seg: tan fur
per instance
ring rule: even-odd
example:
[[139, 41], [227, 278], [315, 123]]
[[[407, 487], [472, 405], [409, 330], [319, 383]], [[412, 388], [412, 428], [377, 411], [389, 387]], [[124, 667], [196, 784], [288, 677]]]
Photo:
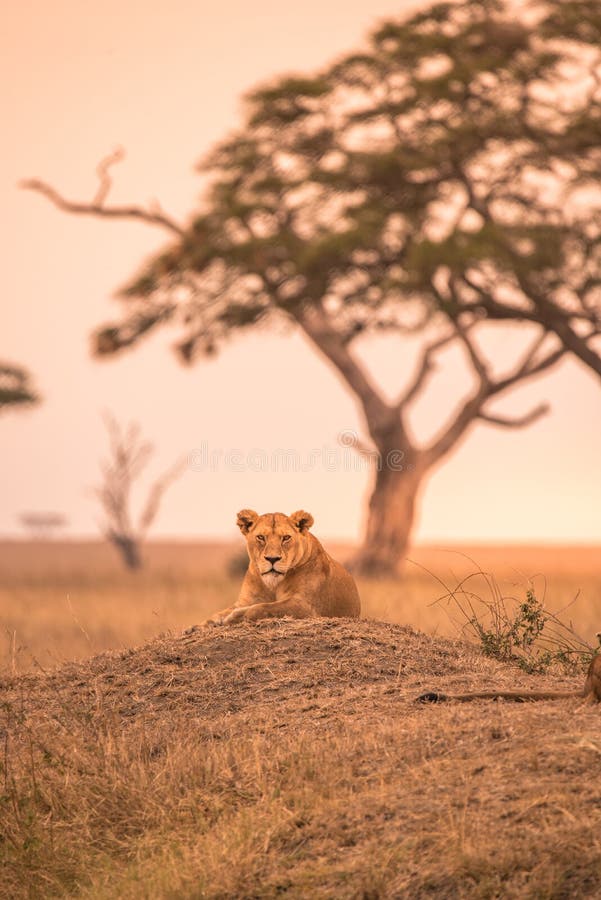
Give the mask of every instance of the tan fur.
[[255, 511], [246, 509], [238, 513], [237, 524], [246, 538], [249, 558], [249, 566], [236, 604], [213, 615], [205, 624], [215, 625], [257, 621], [264, 618], [290, 616], [296, 618], [323, 617], [341, 617], [358, 618], [360, 614], [360, 600], [356, 586], [350, 574], [326, 552], [318, 540], [308, 531], [314, 522], [311, 514], [300, 510], [289, 516], [279, 513], [258, 515]]
[[601, 655], [595, 655], [590, 664], [583, 689], [571, 691], [480, 691], [461, 694], [446, 694], [434, 692], [427, 692], [416, 698], [418, 702], [438, 702], [451, 701], [468, 702], [479, 699], [503, 699], [518, 702], [572, 698], [581, 698], [590, 703], [596, 703], [601, 702]]

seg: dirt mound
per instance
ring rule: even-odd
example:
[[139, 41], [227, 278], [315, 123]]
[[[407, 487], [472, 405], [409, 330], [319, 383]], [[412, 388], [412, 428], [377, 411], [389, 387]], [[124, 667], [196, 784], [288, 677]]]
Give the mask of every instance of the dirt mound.
[[178, 636], [162, 636], [138, 648], [121, 653], [106, 653], [83, 662], [68, 664], [48, 674], [25, 676], [3, 682], [7, 698], [18, 696], [24, 713], [59, 716], [64, 708], [83, 714], [110, 710], [125, 720], [139, 718], [150, 720], [168, 715], [209, 727], [225, 717], [230, 730], [237, 715], [244, 724], [249, 708], [255, 722], [277, 715], [277, 727], [294, 726], [296, 719], [328, 715], [351, 717], [393, 715], [400, 703], [412, 702], [421, 691], [432, 688], [459, 690], [491, 686], [558, 687], [557, 679], [528, 678], [515, 670], [483, 658], [476, 649], [461, 643], [431, 637], [407, 627], [382, 622], [331, 620], [296, 621], [284, 619], [228, 628], [193, 629]]
[[414, 697], [426, 689], [460, 690], [491, 687], [570, 688], [575, 681], [533, 677], [483, 658], [474, 648], [378, 621], [280, 621], [167, 635], [129, 652], [106, 654], [44, 674], [5, 680], [0, 686], [4, 794], [0, 791], [0, 860], [6, 897], [159, 898], [374, 898], [598, 897], [601, 885], [601, 729], [599, 710], [571, 700], [516, 705], [492, 702], [423, 706]]

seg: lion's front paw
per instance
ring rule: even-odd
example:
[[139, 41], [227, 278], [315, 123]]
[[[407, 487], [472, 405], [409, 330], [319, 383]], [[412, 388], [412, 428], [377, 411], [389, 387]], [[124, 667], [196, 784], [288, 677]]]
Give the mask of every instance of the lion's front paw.
[[226, 621], [229, 614], [229, 609], [220, 613], [216, 613], [208, 619], [201, 623], [201, 628], [212, 627], [223, 625]]
[[240, 607], [242, 608], [237, 608], [232, 611], [226, 616], [224, 618], [222, 624], [228, 625], [250, 620], [249, 619], [248, 612], [248, 608]]

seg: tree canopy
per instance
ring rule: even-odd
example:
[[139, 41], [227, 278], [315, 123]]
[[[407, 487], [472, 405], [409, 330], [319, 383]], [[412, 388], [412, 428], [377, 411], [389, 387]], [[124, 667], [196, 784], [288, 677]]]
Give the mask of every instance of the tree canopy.
[[373, 33], [365, 47], [311, 77], [284, 77], [248, 95], [245, 124], [217, 147], [201, 167], [213, 180], [202, 208], [171, 245], [150, 260], [120, 294], [126, 302], [122, 321], [97, 332], [97, 351], [103, 355], [127, 346], [169, 319], [182, 327], [177, 349], [184, 361], [215, 351], [232, 330], [250, 327], [276, 313], [294, 317], [300, 306], [322, 301], [349, 340], [366, 329], [415, 330], [437, 313], [466, 322], [484, 317], [540, 322], [601, 375], [598, 338], [601, 328], [601, 6], [590, 0], [557, 0], [517, 10], [494, 0], [438, 4], [400, 23], [386, 22]]
[[29, 374], [21, 367], [4, 362], [0, 362], [0, 411], [7, 407], [29, 405], [36, 403], [39, 399], [31, 386]]

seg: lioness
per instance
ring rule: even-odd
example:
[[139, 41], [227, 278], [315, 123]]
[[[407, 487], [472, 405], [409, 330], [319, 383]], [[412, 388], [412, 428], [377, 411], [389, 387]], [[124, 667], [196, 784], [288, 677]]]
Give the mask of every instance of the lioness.
[[315, 536], [308, 532], [314, 521], [312, 514], [300, 510], [288, 516], [281, 513], [257, 514], [254, 510], [244, 509], [237, 515], [237, 524], [246, 539], [249, 558], [249, 566], [236, 604], [213, 615], [205, 624], [221, 625], [242, 622], [253, 622], [264, 618], [290, 616], [301, 619], [315, 616], [359, 618], [360, 613], [360, 599], [353, 578], [341, 565], [329, 556]]
[[601, 654], [594, 656], [590, 664], [584, 686], [581, 690], [563, 691], [481, 691], [458, 694], [447, 694], [430, 691], [422, 694], [416, 698], [417, 702], [435, 702], [454, 701], [467, 702], [479, 699], [504, 699], [519, 702], [569, 698], [573, 697], [582, 698], [591, 703], [601, 702]]

